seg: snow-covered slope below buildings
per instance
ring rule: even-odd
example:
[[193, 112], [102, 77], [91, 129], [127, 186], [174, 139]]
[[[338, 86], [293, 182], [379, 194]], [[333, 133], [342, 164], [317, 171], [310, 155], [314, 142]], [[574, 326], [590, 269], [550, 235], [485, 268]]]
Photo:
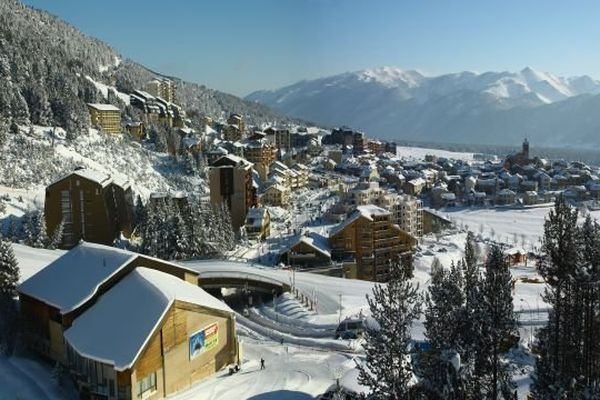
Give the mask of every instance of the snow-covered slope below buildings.
[[491, 144], [502, 144], [526, 136], [538, 143], [550, 146], [571, 146], [600, 145], [600, 140], [593, 135], [600, 123], [600, 117], [591, 111], [600, 103], [600, 82], [587, 76], [561, 77], [527, 67], [517, 72], [464, 72], [433, 76], [426, 76], [417, 71], [406, 71], [390, 66], [347, 73], [309, 81], [302, 81], [277, 90], [252, 92], [246, 99], [265, 104], [289, 115], [314, 121], [326, 125], [349, 125], [379, 137], [428, 141]]
[[0, 221], [11, 215], [18, 217], [29, 210], [43, 207], [44, 190], [46, 186], [80, 166], [89, 168], [107, 174], [121, 182], [128, 181], [132, 186], [134, 193], [145, 199], [154, 191], [182, 191], [204, 193], [207, 189], [204, 180], [196, 176], [185, 175], [183, 168], [167, 154], [155, 152], [140, 143], [121, 137], [110, 136], [91, 129], [88, 133], [70, 141], [62, 139], [64, 131], [59, 128], [52, 135], [52, 128], [35, 126], [33, 129], [23, 128], [19, 134], [14, 134], [0, 149], [0, 165], [8, 167], [0, 169], [0, 195], [7, 195], [7, 199], [1, 200], [7, 205], [5, 213], [0, 215]]

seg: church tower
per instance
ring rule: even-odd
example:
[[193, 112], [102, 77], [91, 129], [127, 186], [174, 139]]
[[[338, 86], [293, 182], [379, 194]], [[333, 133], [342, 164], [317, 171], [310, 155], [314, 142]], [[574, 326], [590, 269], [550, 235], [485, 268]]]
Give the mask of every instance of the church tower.
[[528, 138], [525, 138], [522, 145], [522, 155], [524, 159], [528, 160], [529, 158], [529, 143], [527, 139]]

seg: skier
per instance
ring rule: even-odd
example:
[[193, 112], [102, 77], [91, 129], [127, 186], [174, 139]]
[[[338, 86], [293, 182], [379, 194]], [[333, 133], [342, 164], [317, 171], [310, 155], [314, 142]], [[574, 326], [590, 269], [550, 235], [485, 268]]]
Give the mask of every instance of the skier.
[[261, 356], [260, 363], [261, 366], [260, 367], [261, 370], [265, 369], [265, 361]]

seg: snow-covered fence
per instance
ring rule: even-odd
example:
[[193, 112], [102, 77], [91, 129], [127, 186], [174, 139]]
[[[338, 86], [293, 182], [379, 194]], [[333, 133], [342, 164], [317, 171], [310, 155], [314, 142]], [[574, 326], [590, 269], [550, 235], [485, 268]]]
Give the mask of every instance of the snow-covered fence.
[[300, 326], [281, 321], [277, 322], [278, 321], [268, 318], [266, 318], [255, 309], [250, 309], [249, 319], [264, 326], [278, 331], [284, 333], [290, 334], [298, 337], [321, 338], [332, 338], [335, 334], [335, 329], [318, 329]]
[[280, 313], [276, 312], [272, 307], [264, 306], [259, 307], [259, 311], [267, 317], [272, 320], [278, 321], [285, 324], [289, 325], [293, 325], [309, 329], [324, 329], [335, 330], [337, 327], [337, 325], [329, 324], [318, 324], [307, 321], [296, 319]]
[[358, 350], [355, 341], [328, 339], [304, 338], [300, 338], [265, 327], [245, 317], [240, 314], [236, 314], [236, 320], [238, 324], [261, 335], [276, 341], [280, 341], [283, 339], [283, 343], [335, 351], [355, 352]]

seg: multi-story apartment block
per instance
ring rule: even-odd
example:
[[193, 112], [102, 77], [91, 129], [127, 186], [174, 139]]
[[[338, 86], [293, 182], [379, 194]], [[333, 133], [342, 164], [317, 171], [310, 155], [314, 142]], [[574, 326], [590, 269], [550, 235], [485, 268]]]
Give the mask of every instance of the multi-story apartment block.
[[286, 207], [289, 203], [290, 194], [290, 190], [288, 187], [278, 184], [270, 186], [266, 189], [261, 198], [261, 202], [264, 204], [281, 207]]
[[247, 142], [244, 151], [244, 157], [249, 161], [254, 164], [254, 168], [259, 174], [262, 180], [266, 180], [269, 173], [269, 170], [276, 158], [276, 150], [274, 146], [266, 140], [255, 140]]
[[237, 126], [238, 128], [242, 133], [246, 131], [245, 121], [241, 115], [236, 113], [231, 113], [227, 120], [227, 124]]
[[88, 169], [81, 168], [49, 185], [46, 189], [45, 200], [45, 216], [48, 232], [54, 232], [61, 223], [63, 227], [63, 236], [61, 244], [62, 248], [70, 248], [74, 246], [81, 240], [104, 244], [112, 244], [115, 238], [122, 232], [127, 236], [132, 233], [133, 223], [133, 196], [129, 183], [116, 181], [108, 175]]
[[245, 222], [245, 229], [248, 237], [252, 239], [262, 240], [266, 240], [270, 235], [270, 216], [269, 212], [266, 208], [260, 207], [256, 207], [248, 210]]
[[257, 199], [256, 186], [253, 179], [252, 164], [244, 159], [233, 155], [225, 155], [214, 162], [209, 172], [210, 200], [212, 204], [219, 204], [224, 203], [228, 206], [231, 213], [232, 225], [236, 231], [243, 226], [248, 210], [252, 207], [257, 205]]
[[174, 82], [168, 79], [164, 78], [156, 78], [145, 85], [145, 91], [152, 95], [156, 97], [160, 97], [168, 102], [172, 103], [176, 102], [176, 86]]
[[291, 150], [291, 135], [289, 129], [280, 128], [274, 127], [270, 127], [264, 130], [268, 140], [273, 144], [274, 144], [277, 149], [287, 151]]
[[341, 202], [347, 207], [351, 209], [361, 205], [373, 204], [383, 208], [391, 212], [393, 222], [399, 226], [404, 231], [416, 237], [420, 237], [423, 233], [422, 220], [422, 204], [420, 200], [410, 195], [391, 192], [380, 187], [378, 182], [359, 182], [355, 187], [342, 194]]
[[112, 134], [121, 134], [121, 113], [119, 108], [110, 104], [105, 104], [89, 103], [88, 106], [90, 117], [91, 126], [101, 128], [104, 132]]
[[332, 230], [329, 237], [333, 260], [355, 263], [356, 267], [356, 278], [360, 279], [383, 282], [389, 280], [390, 266], [394, 261], [399, 259], [403, 254], [412, 250], [417, 242], [416, 238], [400, 229], [392, 220], [392, 214], [383, 208], [372, 205], [363, 205], [358, 207], [341, 223]]

